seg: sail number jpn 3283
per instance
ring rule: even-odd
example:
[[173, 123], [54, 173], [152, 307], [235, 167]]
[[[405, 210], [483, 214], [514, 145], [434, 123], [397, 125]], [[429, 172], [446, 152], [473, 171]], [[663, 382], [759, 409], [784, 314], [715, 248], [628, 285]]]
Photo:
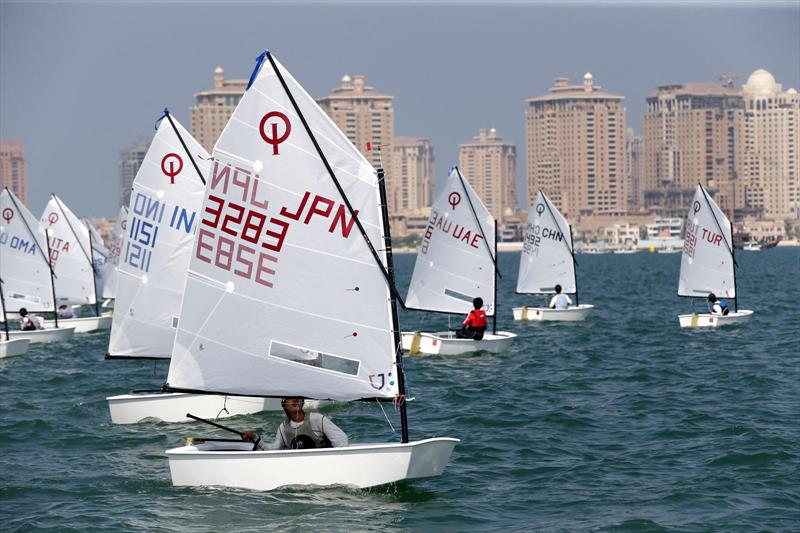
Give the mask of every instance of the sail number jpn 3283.
[[269, 201], [258, 196], [259, 177], [253, 175], [247, 170], [215, 161], [212, 175], [211, 190], [203, 209], [202, 218], [198, 231], [195, 255], [199, 260], [271, 288], [275, 279], [278, 259], [292, 223], [298, 221], [308, 225], [318, 218], [328, 219], [323, 223], [329, 233], [340, 231], [343, 238], [348, 238], [354, 225], [354, 218], [346, 216], [345, 206], [323, 196], [306, 191], [297, 205], [292, 208], [282, 207], [272, 215], [268, 214]]

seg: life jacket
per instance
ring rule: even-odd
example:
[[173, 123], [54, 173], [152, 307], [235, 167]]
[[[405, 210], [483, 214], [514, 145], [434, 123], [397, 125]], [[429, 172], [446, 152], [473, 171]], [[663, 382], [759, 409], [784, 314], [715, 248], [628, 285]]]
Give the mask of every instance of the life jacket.
[[728, 315], [730, 311], [729, 308], [728, 303], [723, 300], [718, 300], [717, 304], [718, 303], [720, 307], [721, 313], [724, 315]]
[[281, 424], [280, 429], [283, 445], [288, 449], [298, 449], [327, 448], [332, 447], [331, 442], [324, 433], [324, 415], [321, 419], [323, 434], [319, 437], [312, 427], [310, 414], [306, 414], [304, 419], [300, 426], [294, 429], [291, 425], [291, 420], [286, 420]]
[[477, 309], [470, 312], [467, 318], [464, 323], [467, 326], [469, 326], [474, 329], [485, 328], [487, 327], [487, 323], [486, 312], [481, 309]]
[[33, 321], [30, 317], [31, 316], [26, 316], [21, 318], [21, 328], [23, 331], [27, 331], [36, 330], [37, 328], [36, 324]]

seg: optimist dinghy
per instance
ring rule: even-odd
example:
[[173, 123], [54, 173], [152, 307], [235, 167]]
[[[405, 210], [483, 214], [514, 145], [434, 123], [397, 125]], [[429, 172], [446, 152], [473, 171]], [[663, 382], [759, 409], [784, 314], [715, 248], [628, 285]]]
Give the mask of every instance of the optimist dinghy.
[[539, 294], [550, 295], [555, 294], [556, 285], [562, 286], [562, 294], [575, 294], [575, 304], [563, 309], [551, 308], [547, 305], [540, 307], [518, 307], [513, 309], [514, 320], [557, 321], [583, 321], [588, 315], [595, 305], [580, 303], [578, 291], [575, 253], [572, 240], [571, 227], [550, 199], [540, 190], [530, 210], [524, 236], [516, 292], [520, 294]]
[[0, 358], [22, 355], [27, 352], [30, 341], [29, 339], [15, 339], [7, 340], [0, 336]]
[[402, 332], [402, 348], [412, 354], [431, 354], [454, 355], [478, 351], [501, 352], [508, 349], [517, 335], [510, 332], [496, 330], [496, 283], [498, 275], [496, 261], [496, 222], [472, 187], [464, 180], [458, 168], [454, 166], [433, 207], [416, 261], [406, 300], [406, 308], [438, 313], [457, 314], [461, 320], [473, 309], [473, 300], [477, 297], [484, 299], [487, 316], [492, 316], [492, 328], [479, 340], [457, 338], [454, 332]]
[[2, 279], [0, 279], [0, 306], [2, 306], [3, 329], [5, 334], [0, 333], [0, 358], [22, 355], [26, 352], [30, 343], [30, 339], [11, 339], [9, 333], [10, 329], [6, 314], [3, 293], [3, 286]]
[[748, 321], [753, 314], [752, 310], [738, 309], [736, 285], [736, 264], [732, 236], [732, 225], [730, 221], [702, 186], [698, 184], [695, 195], [686, 218], [684, 243], [679, 280], [678, 295], [684, 297], [701, 298], [705, 301], [710, 293], [714, 293], [717, 298], [729, 298], [734, 300], [734, 309], [726, 315], [707, 313], [695, 313], [679, 315], [680, 328], [713, 327], [738, 324]]
[[[97, 248], [90, 230], [54, 193], [51, 197], [39, 221], [46, 229], [49, 241], [51, 262], [55, 275], [56, 308], [63, 305], [72, 306], [89, 305], [93, 307], [95, 317], [59, 318], [59, 325], [65, 327], [74, 327], [76, 334], [111, 328], [111, 318], [101, 316], [99, 301], [100, 288], [98, 284], [98, 261], [104, 263], [104, 257], [94, 255]], [[55, 320], [45, 321], [45, 328], [55, 327]]]
[[[181, 298], [198, 223], [197, 212], [201, 205], [209, 165], [208, 154], [166, 109], [164, 115], [133, 184], [129, 216], [122, 226], [130, 228], [123, 239], [117, 273], [116, 300], [107, 359], [169, 359], [181, 310]], [[281, 410], [277, 401], [265, 402], [263, 398], [231, 398], [190, 394], [170, 394], [152, 390], [107, 397], [112, 422], [116, 424], [136, 423], [146, 419], [156, 419], [168, 422], [185, 422], [187, 411], [206, 418], [218, 418], [258, 412], [266, 409]]]
[[40, 223], [9, 189], [5, 188], [0, 195], [0, 279], [3, 285], [2, 297], [4, 313], [3, 319], [8, 326], [8, 334], [11, 339], [29, 339], [31, 343], [59, 342], [70, 339], [75, 332], [75, 327], [63, 327], [57, 318], [53, 323], [54, 327], [47, 329], [24, 331], [12, 328], [6, 313], [18, 313], [23, 307], [31, 314], [51, 312], [55, 314], [56, 308], [55, 274], [49, 259], [52, 255], [45, 229]]
[[332, 449], [253, 451], [253, 444], [196, 442], [166, 452], [174, 486], [214, 485], [264, 490], [290, 485], [368, 487], [408, 479], [441, 475], [458, 439], [435, 438], [409, 442], [404, 397], [404, 380], [383, 179], [289, 73], [267, 52], [260, 56], [249, 85], [213, 150], [213, 165], [201, 213], [202, 220], [190, 266], [168, 378], [168, 390], [273, 397], [296, 396], [347, 401], [362, 400], [394, 401], [401, 406], [402, 443], [358, 444]]
[[127, 206], [121, 206], [112, 234], [111, 243], [111, 248], [109, 249], [103, 275], [104, 281], [102, 291], [103, 302], [102, 307], [113, 307], [113, 302], [116, 297], [116, 292], [118, 276], [118, 269], [123, 239], [127, 226], [128, 210]]

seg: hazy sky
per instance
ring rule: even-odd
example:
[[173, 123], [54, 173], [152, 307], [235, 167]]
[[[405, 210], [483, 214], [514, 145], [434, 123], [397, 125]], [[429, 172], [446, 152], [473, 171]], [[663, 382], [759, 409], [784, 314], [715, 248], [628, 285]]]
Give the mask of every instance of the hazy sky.
[[24, 143], [29, 167], [29, 205], [39, 215], [52, 190], [80, 215], [115, 216], [118, 209], [118, 152], [134, 143], [140, 135], [152, 136], [154, 122], [165, 105], [189, 128], [188, 111], [195, 92], [212, 87], [214, 66], [221, 65], [230, 79], [250, 76], [256, 55], [268, 47], [312, 96], [324, 96], [337, 86], [343, 74], [364, 74], [368, 84], [395, 97], [396, 136], [425, 136], [434, 142], [437, 179], [443, 178], [447, 168], [457, 162], [459, 144], [471, 139], [480, 128], [496, 127], [499, 135], [517, 145], [520, 178], [524, 177], [524, 100], [547, 92], [555, 76], [567, 76], [576, 84], [588, 70], [605, 90], [624, 96], [629, 126], [641, 134], [644, 97], [660, 84], [691, 81], [715, 82], [720, 74], [733, 71], [742, 76], [737, 87], [757, 68], [767, 68], [785, 88], [800, 88], [800, 2], [759, 5], [682, 3], [642, 7], [632, 4], [572, 4], [562, 7], [552, 3], [334, 3], [161, 3], [147, 2], [17, 3], [0, 0], [0, 139], [18, 138]]

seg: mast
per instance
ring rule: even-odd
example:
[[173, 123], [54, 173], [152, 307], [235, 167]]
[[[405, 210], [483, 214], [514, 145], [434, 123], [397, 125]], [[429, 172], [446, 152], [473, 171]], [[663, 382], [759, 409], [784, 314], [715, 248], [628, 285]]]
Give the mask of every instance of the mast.
[[570, 242], [573, 243], [572, 249], [570, 250], [573, 262], [573, 271], [574, 275], [576, 292], [575, 293], [576, 301], [575, 303], [576, 307], [579, 306], [579, 292], [578, 288], [577, 267], [574, 250], [574, 243], [572, 230], [572, 226], [569, 224], [570, 238]]
[[[401, 436], [403, 444], [409, 442], [407, 412], [405, 398], [405, 388], [404, 371], [402, 357], [401, 340], [398, 314], [397, 307], [397, 301], [392, 292], [391, 300], [392, 322], [398, 379], [399, 396], [404, 399], [400, 405], [401, 427]], [[387, 265], [387, 271], [393, 285], [394, 283], [394, 276], [393, 259], [386, 192], [383, 169], [379, 168], [377, 172], [380, 195], [380, 201], [383, 221], [384, 243]]]
[[493, 334], [497, 334], [497, 329], [496, 324], [497, 320], [497, 284], [498, 280], [497, 255], [498, 232], [497, 225], [497, 219], [494, 222], [494, 231], [495, 235], [494, 254], [495, 259], [494, 266], [494, 281], [493, 292], [494, 290], [493, 303], [494, 310], [493, 315]]
[[[736, 280], [736, 272], [735, 249], [731, 246], [731, 255], [733, 263], [733, 271], [734, 293], [734, 312], [738, 312], [738, 294]], [[731, 229], [732, 240], [733, 238], [733, 223], [729, 222]]]
[[95, 312], [97, 317], [101, 316], [100, 315], [99, 308], [99, 300], [97, 292], [97, 287], [96, 278], [97, 274], [94, 261], [93, 248], [93, 238], [91, 229], [89, 229], [87, 224], [87, 228], [89, 235], [90, 247], [89, 245], [90, 253], [90, 263], [92, 270], [93, 274], [92, 278], [93, 282], [93, 289], [95, 297]]
[[9, 330], [9, 325], [7, 316], [6, 311], [4, 299], [4, 294], [2, 288], [3, 281], [0, 277], [0, 307], [2, 307], [2, 315], [4, 323], [4, 328], [6, 335], [6, 340], [11, 340]]
[[[50, 268], [50, 274], [51, 286], [53, 302], [53, 306], [55, 325], [56, 329], [58, 329], [58, 310], [55, 289], [54, 279], [54, 275], [51, 262], [48, 258], [48, 265]], [[49, 259], [51, 256], [51, 247], [49, 241], [50, 239], [49, 234], [49, 230], [45, 230], [46, 236], [46, 240], [48, 255], [47, 253]]]

